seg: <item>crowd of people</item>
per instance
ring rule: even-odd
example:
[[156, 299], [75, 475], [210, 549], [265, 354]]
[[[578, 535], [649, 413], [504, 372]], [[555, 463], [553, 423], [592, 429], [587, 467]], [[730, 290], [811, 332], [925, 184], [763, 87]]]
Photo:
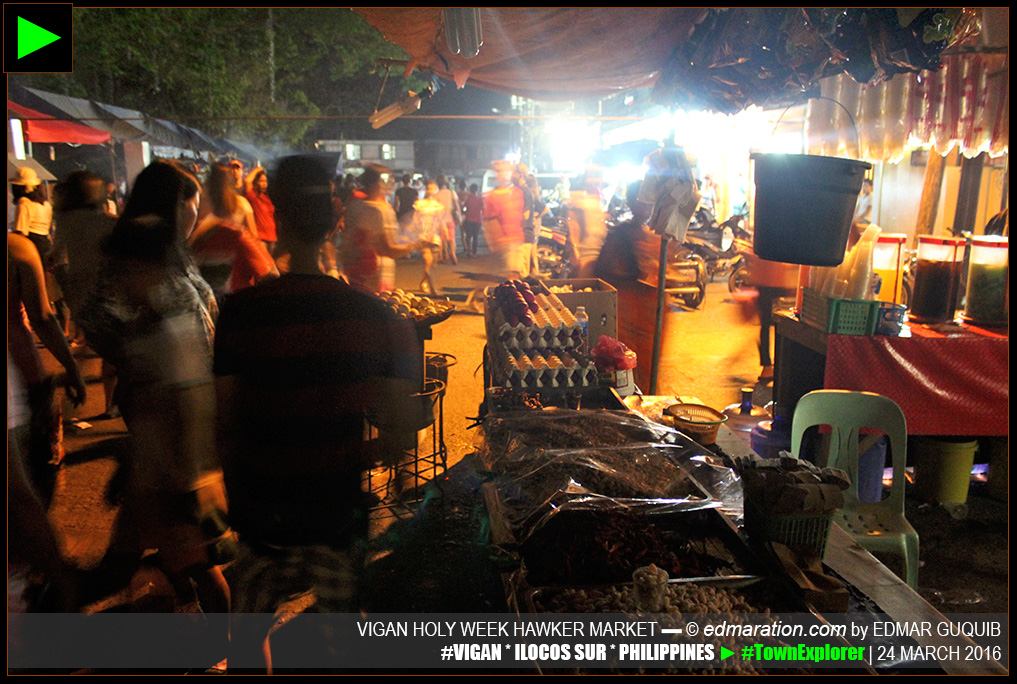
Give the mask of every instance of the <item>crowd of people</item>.
[[[479, 255], [480, 236], [498, 259], [497, 278], [522, 278], [536, 271], [535, 247], [545, 206], [535, 179], [523, 165], [496, 162], [498, 186], [485, 195], [436, 175], [417, 188], [407, 175], [396, 190], [389, 170], [370, 166], [356, 180], [338, 179], [316, 157], [289, 157], [271, 173], [259, 166], [246, 174], [239, 160], [213, 164], [201, 175], [174, 161], [156, 160], [137, 176], [124, 203], [117, 201], [102, 178], [88, 171], [75, 172], [52, 188], [52, 201], [31, 169], [21, 168], [10, 181], [15, 210], [8, 232], [8, 476], [18, 508], [11, 520], [11, 558], [50, 577], [58, 610], [68, 611], [124, 588], [152, 550], [175, 593], [177, 609], [221, 615], [237, 612], [268, 616], [218, 628], [209, 641], [242, 664], [272, 667], [264, 644], [274, 610], [294, 591], [312, 589], [329, 611], [355, 612], [357, 575], [363, 563], [369, 502], [361, 492], [361, 474], [373, 464], [397, 462], [408, 436], [400, 418], [422, 384], [419, 343], [413, 329], [375, 294], [395, 287], [395, 261], [419, 253], [422, 292], [436, 294], [432, 265]], [[62, 555], [45, 511], [61, 452], [56, 384], [45, 372], [36, 337], [63, 367], [67, 399], [82, 403], [87, 389], [72, 348], [85, 344], [101, 358], [106, 418], [124, 417], [129, 446], [105, 495], [118, 512], [111, 541], [99, 566], [86, 572], [71, 568]], [[579, 266], [603, 241], [603, 222], [575, 220], [574, 258]], [[238, 579], [231, 587], [221, 569], [227, 562]]]

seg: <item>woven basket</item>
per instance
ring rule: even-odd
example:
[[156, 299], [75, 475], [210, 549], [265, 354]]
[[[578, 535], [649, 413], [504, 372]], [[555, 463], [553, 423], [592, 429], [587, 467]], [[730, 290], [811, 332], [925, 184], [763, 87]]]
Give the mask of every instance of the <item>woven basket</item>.
[[746, 501], [745, 512], [747, 529], [751, 538], [766, 541], [778, 542], [794, 549], [803, 549], [814, 551], [821, 559], [824, 554], [834, 514], [833, 512], [819, 515], [772, 515]]
[[715, 443], [720, 425], [727, 421], [728, 416], [723, 413], [705, 405], [689, 403], [680, 403], [668, 407], [665, 411], [673, 420], [676, 427], [703, 445], [711, 445]]

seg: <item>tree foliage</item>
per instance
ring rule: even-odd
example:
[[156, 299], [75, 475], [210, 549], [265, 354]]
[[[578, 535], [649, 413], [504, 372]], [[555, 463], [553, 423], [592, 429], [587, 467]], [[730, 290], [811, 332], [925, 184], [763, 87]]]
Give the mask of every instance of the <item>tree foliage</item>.
[[405, 58], [398, 48], [390, 44], [354, 12], [345, 8], [74, 8], [74, 73], [11, 76], [25, 85], [139, 110], [155, 117], [180, 121], [213, 135], [263, 144], [277, 142], [300, 146], [331, 127], [312, 117], [369, 116], [383, 80], [374, 68], [378, 58]]

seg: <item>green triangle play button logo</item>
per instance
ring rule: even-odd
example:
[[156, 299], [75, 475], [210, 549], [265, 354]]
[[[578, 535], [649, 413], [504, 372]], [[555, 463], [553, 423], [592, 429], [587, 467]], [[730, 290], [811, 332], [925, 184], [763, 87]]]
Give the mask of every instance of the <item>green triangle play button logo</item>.
[[18, 16], [17, 27], [17, 57], [20, 59], [62, 38], [48, 30]]

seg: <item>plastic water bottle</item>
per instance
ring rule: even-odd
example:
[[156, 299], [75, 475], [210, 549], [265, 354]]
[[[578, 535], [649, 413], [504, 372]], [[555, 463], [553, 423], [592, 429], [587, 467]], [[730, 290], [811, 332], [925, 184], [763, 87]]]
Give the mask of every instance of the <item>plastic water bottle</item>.
[[589, 350], [589, 319], [584, 306], [578, 306], [575, 313], [575, 317], [582, 330], [582, 341], [581, 350], [585, 352]]

